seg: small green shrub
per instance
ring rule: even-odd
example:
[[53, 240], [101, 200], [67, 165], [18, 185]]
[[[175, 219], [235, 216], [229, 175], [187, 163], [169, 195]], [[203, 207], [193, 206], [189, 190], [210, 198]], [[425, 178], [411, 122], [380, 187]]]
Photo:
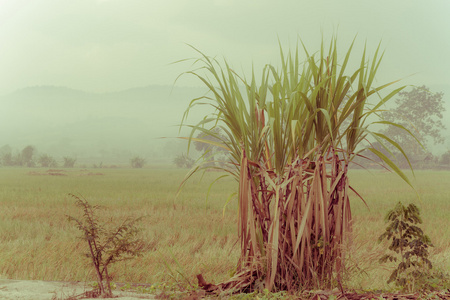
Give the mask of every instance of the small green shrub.
[[410, 204], [406, 207], [399, 201], [394, 209], [388, 212], [386, 216], [386, 222], [389, 222], [385, 232], [379, 238], [380, 243], [383, 239], [392, 240], [389, 249], [397, 254], [386, 254], [380, 258], [379, 262], [384, 263], [388, 261], [400, 261], [397, 267], [391, 274], [387, 282], [389, 283], [393, 282], [404, 290], [410, 292], [416, 289], [427, 289], [431, 288], [430, 283], [434, 277], [431, 272], [432, 264], [428, 257], [428, 247], [433, 246], [429, 237], [423, 233], [422, 229], [414, 224], [422, 224], [418, 207], [414, 204]]
[[53, 168], [58, 166], [58, 164], [55, 159], [47, 154], [43, 154], [39, 157], [38, 162], [41, 166], [42, 167], [51, 167]]
[[187, 155], [183, 154], [180, 155], [178, 155], [173, 161], [174, 164], [179, 168], [192, 168], [195, 162], [196, 161]]
[[66, 168], [73, 168], [76, 161], [76, 159], [71, 157], [64, 157], [63, 160], [64, 158], [64, 163], [63, 167]]
[[69, 221], [74, 221], [77, 227], [83, 234], [82, 239], [86, 241], [90, 250], [86, 255], [91, 260], [97, 276], [97, 288], [98, 294], [102, 297], [112, 297], [111, 285], [110, 282], [111, 278], [108, 274], [108, 266], [113, 263], [133, 258], [142, 254], [144, 242], [138, 238], [139, 230], [135, 225], [143, 218], [132, 219], [128, 218], [115, 228], [108, 228], [99, 222], [95, 212], [100, 207], [91, 205], [86, 199], [70, 194], [76, 201], [76, 205], [82, 209], [83, 215], [81, 220], [68, 215]]
[[132, 168], [142, 168], [144, 165], [146, 161], [144, 158], [137, 156], [131, 159], [131, 164]]

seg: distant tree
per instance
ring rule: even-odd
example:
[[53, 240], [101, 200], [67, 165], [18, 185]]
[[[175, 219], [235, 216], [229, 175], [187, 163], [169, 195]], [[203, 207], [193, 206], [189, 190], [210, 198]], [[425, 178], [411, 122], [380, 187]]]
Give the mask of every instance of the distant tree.
[[12, 153], [12, 149], [9, 145], [5, 145], [0, 148], [0, 156], [1, 164], [4, 166], [13, 166], [14, 164], [14, 159]]
[[1, 161], [3, 166], [11, 166], [15, 165], [14, 159], [11, 152], [8, 152], [1, 154]]
[[144, 165], [146, 161], [145, 160], [145, 159], [138, 156], [135, 157], [131, 159], [131, 164], [132, 168], [142, 168]]
[[52, 157], [46, 154], [43, 154], [39, 157], [38, 162], [41, 166], [42, 167], [57, 167], [58, 165], [55, 159]]
[[450, 150], [449, 150], [443, 154], [442, 155], [440, 160], [439, 163], [443, 165], [450, 165]]
[[75, 158], [67, 157], [62, 158], [64, 159], [64, 163], [63, 167], [66, 168], [73, 168], [76, 161], [76, 159]]
[[198, 134], [196, 138], [204, 141], [195, 141], [194, 144], [197, 151], [202, 152], [204, 157], [211, 165], [215, 165], [216, 157], [221, 155], [224, 153], [224, 149], [219, 146], [225, 138], [218, 127], [210, 131], [208, 135], [202, 132]]
[[[443, 97], [443, 93], [432, 93], [425, 85], [420, 87], [414, 87], [413, 90], [400, 92], [395, 102], [397, 107], [383, 114], [384, 119], [388, 121], [397, 123], [405, 127], [413, 133], [426, 149], [432, 144], [438, 144], [443, 143], [444, 139], [441, 132], [445, 127], [442, 121], [443, 115], [441, 113], [445, 111]], [[400, 128], [393, 126], [389, 126], [384, 132], [385, 135], [390, 137], [402, 146], [407, 155], [411, 158], [418, 156], [417, 160], [427, 156], [427, 150], [423, 149], [412, 136]]]
[[33, 156], [36, 149], [33, 146], [29, 145], [22, 149], [21, 155], [22, 161], [24, 165], [29, 166], [32, 164], [33, 160]]
[[12, 156], [12, 165], [17, 166], [23, 166], [23, 162], [21, 153], [20, 152], [16, 153], [16, 154]]
[[34, 167], [35, 165], [35, 163], [33, 161], [33, 156], [35, 152], [35, 148], [33, 146], [29, 145], [22, 149], [20, 157], [20, 165], [26, 166], [29, 167]]
[[195, 163], [194, 159], [193, 159], [188, 156], [184, 154], [180, 154], [182, 155], [178, 155], [173, 161], [175, 165], [179, 168], [191, 168], [194, 164]]

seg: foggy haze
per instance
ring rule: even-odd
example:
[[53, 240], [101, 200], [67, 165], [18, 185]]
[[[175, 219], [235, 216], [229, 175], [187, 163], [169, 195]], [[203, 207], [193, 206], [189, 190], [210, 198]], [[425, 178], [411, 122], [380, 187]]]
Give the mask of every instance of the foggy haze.
[[[5, 126], [0, 127], [0, 134], [3, 143], [0, 147], [6, 144], [19, 150], [28, 145], [33, 145], [40, 154], [44, 153], [60, 158], [66, 156], [77, 158], [79, 164], [127, 164], [130, 158], [137, 156], [144, 156], [150, 164], [161, 163], [170, 164], [173, 158], [186, 152], [186, 142], [173, 138], [179, 135], [181, 119], [190, 99], [206, 93], [204, 88], [159, 86], [154, 85], [117, 92], [97, 94], [84, 92], [63, 87], [48, 86], [28, 87], [7, 95], [0, 97], [0, 118]], [[195, 123], [207, 112], [204, 108], [191, 123]], [[180, 134], [185, 137], [189, 132], [184, 128]]]
[[[180, 148], [175, 140], [158, 140], [163, 136], [177, 136], [182, 115], [191, 99], [203, 95], [204, 89], [193, 77], [183, 76], [172, 86], [177, 76], [191, 68], [191, 62], [171, 64], [176, 61], [199, 56], [187, 43], [211, 56], [224, 57], [240, 73], [250, 74], [253, 63], [257, 72], [267, 63], [278, 65], [279, 50], [278, 39], [284, 48], [294, 47], [299, 37], [311, 52], [318, 50], [323, 35], [325, 44], [334, 33], [344, 51], [356, 35], [354, 58], [359, 59], [365, 42], [371, 55], [380, 41], [385, 54], [378, 73], [376, 85], [403, 78], [399, 85], [426, 85], [434, 92], [443, 92], [447, 110], [444, 116], [445, 125], [450, 128], [450, 61], [447, 56], [450, 51], [450, 0], [369, 1], [355, 0], [333, 1], [308, 1], [290, 0], [277, 2], [265, 0], [238, 1], [232, 0], [76, 0], [0, 0], [0, 147], [8, 145], [17, 150], [29, 144], [36, 146], [37, 150], [59, 156], [69, 155], [99, 160], [105, 159], [123, 161], [127, 156], [140, 155], [150, 159], [172, 161], [174, 153], [169, 153], [168, 148]], [[437, 151], [442, 152], [449, 148], [449, 134], [445, 132], [446, 144]], [[202, 117], [199, 112], [190, 119], [194, 124]]]

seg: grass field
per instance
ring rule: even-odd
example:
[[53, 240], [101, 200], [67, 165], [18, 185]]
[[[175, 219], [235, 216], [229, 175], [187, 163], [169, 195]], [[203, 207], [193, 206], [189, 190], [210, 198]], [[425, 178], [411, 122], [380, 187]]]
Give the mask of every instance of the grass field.
[[[128, 216], [149, 216], [141, 222], [147, 251], [142, 257], [112, 265], [111, 272], [115, 282], [141, 282], [172, 285], [178, 282], [184, 286], [188, 281], [195, 285], [195, 275], [202, 273], [207, 281], [219, 282], [228, 278], [238, 258], [239, 247], [237, 243], [237, 201], [231, 201], [223, 215], [223, 209], [226, 199], [238, 186], [231, 177], [214, 184], [207, 203], [205, 199], [209, 185], [219, 173], [206, 173], [204, 177], [196, 176], [189, 182], [176, 200], [175, 195], [186, 170], [172, 169], [102, 169], [88, 170], [74, 169], [50, 172], [45, 169], [16, 169], [0, 168], [0, 278], [69, 281], [90, 281], [96, 279], [88, 260], [83, 254], [87, 250], [78, 230], [67, 219], [66, 215], [80, 216], [81, 212], [75, 207], [74, 200], [69, 193], [83, 196], [93, 204], [102, 205], [102, 217], [106, 221], [121, 220]], [[449, 192], [450, 172], [436, 171], [417, 171], [414, 184], [422, 200], [417, 200], [415, 192], [394, 174], [378, 171], [369, 172], [352, 170], [350, 177], [351, 183], [364, 197], [371, 211], [354, 194], [352, 198], [354, 240], [348, 247], [345, 287], [359, 289], [393, 289], [385, 283], [392, 266], [379, 265], [378, 259], [385, 251], [386, 245], [377, 243], [378, 236], [384, 231], [384, 216], [399, 200], [406, 204], [412, 201], [420, 207], [424, 223], [422, 227], [435, 245], [431, 250], [431, 259], [435, 267], [446, 272], [450, 271], [450, 197]]]

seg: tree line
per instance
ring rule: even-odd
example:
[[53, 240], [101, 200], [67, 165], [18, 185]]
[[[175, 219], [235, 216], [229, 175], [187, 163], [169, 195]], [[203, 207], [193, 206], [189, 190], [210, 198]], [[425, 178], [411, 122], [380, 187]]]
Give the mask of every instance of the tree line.
[[[26, 167], [31, 168], [35, 167], [54, 168], [58, 167], [69, 168], [74, 168], [77, 159], [69, 156], [64, 156], [62, 162], [58, 162], [54, 157], [48, 154], [44, 153], [39, 154], [34, 146], [30, 145], [26, 146], [21, 150], [14, 153], [9, 145], [6, 145], [0, 148], [0, 165], [6, 167]], [[146, 160], [139, 156], [135, 156], [129, 160], [132, 168], [142, 168], [146, 164]], [[94, 168], [102, 168], [103, 163], [93, 165]]]
[[[30, 145], [26, 146], [20, 151], [14, 154], [12, 153], [12, 149], [7, 145], [0, 148], [0, 161], [2, 166], [8, 166], [31, 167], [56, 167], [60, 166], [60, 165], [55, 158], [45, 153], [41, 154], [37, 157], [37, 151], [35, 147]], [[65, 168], [73, 168], [75, 164], [76, 160], [74, 157], [65, 156], [61, 166]]]

